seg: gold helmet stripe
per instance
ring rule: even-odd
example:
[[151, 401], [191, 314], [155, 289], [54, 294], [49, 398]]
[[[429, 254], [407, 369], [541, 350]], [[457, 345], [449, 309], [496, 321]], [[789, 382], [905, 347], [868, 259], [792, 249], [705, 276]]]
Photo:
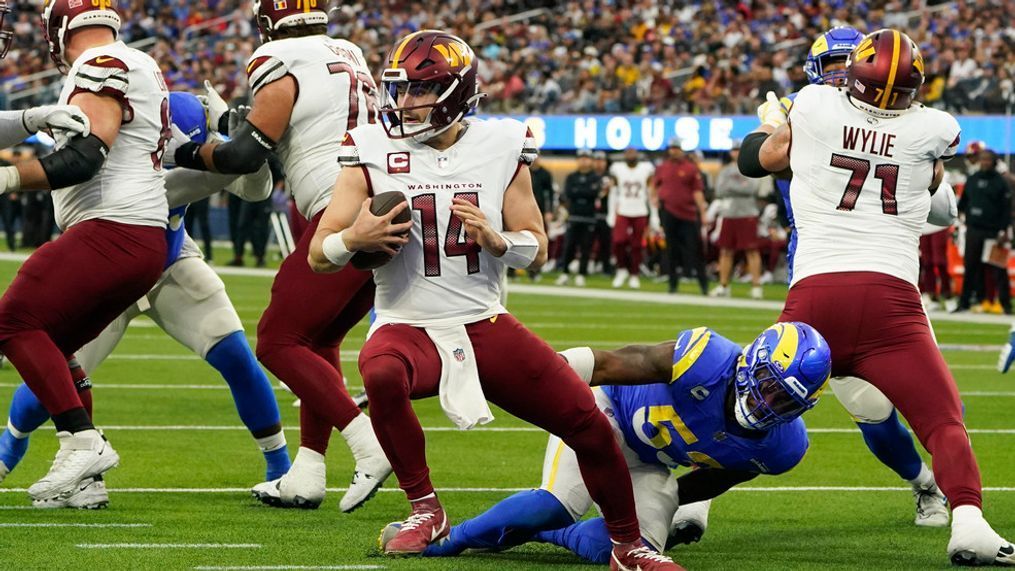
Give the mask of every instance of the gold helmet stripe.
[[395, 52], [392, 58], [391, 68], [389, 69], [394, 69], [398, 68], [398, 62], [400, 61], [401, 55], [404, 50], [407, 46], [411, 39], [424, 31], [422, 30], [409, 34], [400, 44], [395, 51]]
[[882, 100], [879, 106], [882, 110], [886, 108], [891, 94], [893, 90], [901, 49], [901, 34], [896, 30], [891, 30], [893, 37], [893, 49], [891, 65], [885, 89], [882, 95]]

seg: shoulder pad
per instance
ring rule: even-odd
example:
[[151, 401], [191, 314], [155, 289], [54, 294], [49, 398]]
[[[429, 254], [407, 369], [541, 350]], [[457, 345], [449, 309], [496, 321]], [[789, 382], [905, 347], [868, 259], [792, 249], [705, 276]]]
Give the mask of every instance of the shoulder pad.
[[88, 92], [111, 97], [117, 101], [123, 110], [123, 123], [130, 122], [133, 118], [133, 112], [127, 96], [129, 85], [129, 69], [126, 63], [119, 58], [107, 55], [99, 55], [86, 61], [79, 66], [73, 76], [74, 90], [71, 96], [78, 93]]

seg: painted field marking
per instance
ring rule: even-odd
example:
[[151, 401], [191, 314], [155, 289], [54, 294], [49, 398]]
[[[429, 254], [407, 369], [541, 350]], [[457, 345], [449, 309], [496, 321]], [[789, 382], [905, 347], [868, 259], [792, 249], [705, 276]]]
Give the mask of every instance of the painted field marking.
[[242, 571], [246, 571], [263, 570], [267, 571], [282, 570], [360, 570], [385, 569], [385, 567], [380, 565], [325, 565], [317, 566], [295, 565], [261, 565], [259, 566], [198, 566], [193, 568], [194, 570], [207, 571], [225, 571], [229, 570]]
[[0, 522], [0, 528], [149, 528], [154, 526], [152, 524], [140, 523], [6, 523]]
[[216, 543], [85, 543], [81, 544], [77, 544], [76, 547], [86, 549], [257, 549], [262, 547], [262, 544], [248, 543], [238, 544]]

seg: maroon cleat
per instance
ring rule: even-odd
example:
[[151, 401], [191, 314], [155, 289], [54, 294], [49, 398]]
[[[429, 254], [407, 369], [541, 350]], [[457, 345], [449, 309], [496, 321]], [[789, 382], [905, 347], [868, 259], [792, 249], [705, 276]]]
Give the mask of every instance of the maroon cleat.
[[383, 546], [385, 554], [402, 555], [422, 553], [428, 545], [448, 535], [450, 528], [446, 514], [435, 495], [434, 497], [412, 503], [413, 510], [411, 514], [401, 525], [399, 531]]
[[610, 567], [612, 571], [686, 571], [683, 567], [676, 563], [670, 558], [653, 550], [641, 541], [622, 544], [615, 544], [612, 551]]

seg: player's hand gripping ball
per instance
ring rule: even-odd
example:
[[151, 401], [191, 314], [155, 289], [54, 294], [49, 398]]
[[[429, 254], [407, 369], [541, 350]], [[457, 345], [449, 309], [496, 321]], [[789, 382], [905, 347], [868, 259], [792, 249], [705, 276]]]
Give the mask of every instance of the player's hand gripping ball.
[[[397, 206], [407, 202], [403, 193], [396, 191], [378, 193], [371, 199], [369, 211], [375, 216], [382, 217], [388, 214]], [[349, 262], [356, 268], [362, 270], [371, 270], [383, 266], [393, 258], [392, 254], [382, 250], [377, 251], [357, 251]], [[412, 222], [412, 218], [410, 208], [404, 208], [390, 220], [390, 225], [398, 225]], [[397, 235], [405, 237], [408, 233], [408, 229]]]

